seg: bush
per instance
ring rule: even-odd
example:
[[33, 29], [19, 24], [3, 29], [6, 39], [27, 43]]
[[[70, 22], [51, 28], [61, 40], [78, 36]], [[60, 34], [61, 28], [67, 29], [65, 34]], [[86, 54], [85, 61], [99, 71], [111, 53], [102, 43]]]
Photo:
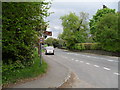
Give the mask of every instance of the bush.
[[84, 50], [85, 48], [83, 44], [82, 43], [78, 43], [76, 44], [75, 45], [75, 50]]
[[81, 43], [84, 45], [85, 49], [90, 50], [91, 48], [92, 43]]
[[79, 43], [75, 44], [73, 48], [76, 50], [97, 50], [101, 49], [101, 45], [98, 43]]
[[[120, 48], [118, 44], [117, 43], [112, 44], [111, 42], [111, 45], [105, 45], [98, 43], [76, 43], [75, 45], [71, 46], [72, 47], [69, 49], [73, 50], [81, 50], [79, 51], [84, 50], [103, 50], [113, 52], [120, 52]], [[116, 44], [117, 47], [114, 47], [113, 49], [113, 45], [115, 45]]]
[[[113, 45], [113, 43], [110, 45], [103, 45], [102, 48], [103, 50], [111, 52], [120, 52], [120, 45], [119, 47], [118, 43], [114, 43]], [[115, 46], [116, 46], [116, 47], [115, 48]]]
[[16, 61], [15, 63], [8, 62], [12, 64], [7, 65], [3, 64], [2, 65], [2, 83], [3, 85], [11, 83], [14, 83], [21, 79], [33, 77], [35, 77], [46, 72], [47, 67], [47, 63], [43, 61], [43, 63], [41, 67], [40, 66], [40, 59], [38, 55], [38, 51], [36, 51], [38, 50], [34, 51], [34, 59], [31, 61], [34, 61], [32, 65], [33, 66], [29, 66], [29, 64], [26, 68], [20, 61]]
[[101, 44], [97, 43], [91, 43], [90, 49], [93, 50], [100, 50], [101, 48]]
[[[27, 3], [21, 2], [3, 2], [1, 7], [5, 9], [2, 12], [2, 47], [2, 54], [3, 62], [4, 64], [8, 63], [8, 60], [15, 62], [18, 60], [20, 60], [23, 64], [30, 63], [29, 61], [33, 59], [32, 55], [33, 53], [33, 47], [38, 41], [38, 36], [42, 34], [39, 32], [46, 30], [47, 22], [45, 21], [44, 20], [45, 17], [49, 16], [50, 13], [47, 12], [49, 8], [49, 6], [50, 2], [45, 2], [44, 0], [40, 2], [25, 2]], [[48, 8], [46, 8], [47, 6]]]

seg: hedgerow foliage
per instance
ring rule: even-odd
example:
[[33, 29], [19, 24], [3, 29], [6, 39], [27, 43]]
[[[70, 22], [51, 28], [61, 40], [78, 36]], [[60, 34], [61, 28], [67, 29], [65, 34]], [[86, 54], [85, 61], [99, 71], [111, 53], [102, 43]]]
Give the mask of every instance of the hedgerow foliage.
[[48, 5], [50, 4], [47, 2], [41, 1], [43, 2], [6, 2], [2, 3], [2, 23], [3, 24], [2, 29], [2, 46], [3, 44], [2, 50], [3, 48], [2, 52], [3, 58], [2, 56], [3, 62], [4, 63], [8, 63], [6, 64], [13, 63], [19, 60], [23, 65], [25, 65], [32, 62], [33, 54], [33, 48], [35, 41], [37, 41], [38, 36], [38, 32], [41, 32], [39, 31], [45, 27], [42, 26], [46, 26], [46, 22], [44, 21], [44, 17], [50, 16], [48, 15], [50, 14], [46, 11], [49, 9]]
[[102, 49], [108, 51], [116, 52], [120, 52], [120, 45], [119, 41], [120, 42], [119, 27], [119, 22], [120, 20], [118, 19], [120, 14], [117, 13], [119, 12], [115, 12], [115, 9], [104, 8], [97, 11], [97, 12], [90, 21], [90, 30], [92, 37], [95, 42], [97, 42], [101, 43]]

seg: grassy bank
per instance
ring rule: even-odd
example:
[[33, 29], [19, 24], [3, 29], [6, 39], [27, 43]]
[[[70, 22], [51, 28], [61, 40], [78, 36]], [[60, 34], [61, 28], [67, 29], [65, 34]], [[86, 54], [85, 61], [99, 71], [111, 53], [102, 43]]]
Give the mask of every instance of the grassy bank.
[[[17, 68], [19, 69], [10, 70], [6, 72], [3, 72], [4, 76], [2, 77], [2, 81], [3, 85], [6, 85], [11, 83], [15, 83], [21, 79], [32, 78], [42, 74], [46, 72], [48, 66], [46, 62], [44, 60], [41, 66], [40, 65], [40, 57], [39, 59], [37, 48], [34, 52], [34, 55], [35, 57], [33, 61], [34, 61], [34, 64], [32, 66], [26, 67], [22, 69]], [[6, 66], [8, 67], [12, 66], [11, 64], [10, 66]], [[4, 65], [3, 66], [4, 68]]]

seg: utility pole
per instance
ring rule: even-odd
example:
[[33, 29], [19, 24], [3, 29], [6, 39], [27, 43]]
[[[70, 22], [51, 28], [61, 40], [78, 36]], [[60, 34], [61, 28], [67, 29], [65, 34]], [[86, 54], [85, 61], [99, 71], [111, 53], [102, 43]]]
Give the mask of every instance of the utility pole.
[[38, 48], [40, 56], [40, 67], [42, 64], [42, 43], [44, 43], [44, 38], [42, 37], [40, 37], [38, 43], [39, 41], [39, 48]]
[[40, 67], [42, 64], [42, 43], [44, 43], [44, 36], [46, 38], [48, 36], [52, 36], [52, 32], [50, 31], [45, 31], [42, 35], [42, 37], [39, 37], [38, 42], [39, 46], [38, 44], [38, 53], [40, 56]]

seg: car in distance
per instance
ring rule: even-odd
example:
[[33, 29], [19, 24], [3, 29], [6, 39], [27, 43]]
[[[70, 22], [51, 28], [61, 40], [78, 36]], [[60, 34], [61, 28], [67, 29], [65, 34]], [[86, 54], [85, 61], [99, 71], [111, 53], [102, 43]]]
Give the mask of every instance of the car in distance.
[[45, 48], [45, 55], [50, 54], [54, 55], [54, 47], [53, 46], [49, 46]]

